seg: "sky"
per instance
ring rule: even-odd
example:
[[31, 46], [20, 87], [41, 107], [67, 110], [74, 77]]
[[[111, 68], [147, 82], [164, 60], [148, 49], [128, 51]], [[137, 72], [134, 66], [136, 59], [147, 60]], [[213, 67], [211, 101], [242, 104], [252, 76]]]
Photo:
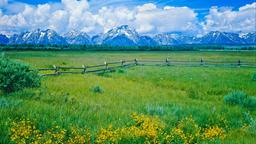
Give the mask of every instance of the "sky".
[[242, 32], [244, 33], [256, 31], [256, 4], [255, 0], [39, 0], [0, 0], [0, 33], [9, 35], [15, 33], [34, 30], [39, 28], [42, 29], [52, 29], [61, 34], [64, 34], [73, 30], [87, 33], [91, 35], [95, 35], [100, 33], [104, 33], [114, 27], [122, 25], [128, 25], [134, 28], [138, 33], [148, 35], [161, 33], [184, 32], [200, 35], [213, 31], [236, 32]]

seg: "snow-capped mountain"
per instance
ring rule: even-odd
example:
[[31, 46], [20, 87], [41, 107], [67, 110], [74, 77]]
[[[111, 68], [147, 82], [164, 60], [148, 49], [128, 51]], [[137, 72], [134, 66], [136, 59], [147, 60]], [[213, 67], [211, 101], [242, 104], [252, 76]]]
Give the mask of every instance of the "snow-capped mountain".
[[174, 33], [169, 35], [178, 43], [176, 44], [194, 44], [198, 43], [198, 39], [194, 36], [184, 34], [180, 33]]
[[137, 33], [135, 29], [132, 28], [127, 25], [121, 25], [123, 26], [116, 27], [108, 31], [107, 33], [99, 35], [92, 37], [92, 42], [93, 40], [94, 44], [102, 44], [116, 46], [137, 46], [135, 45], [144, 46], [154, 46], [158, 45], [156, 41], [150, 37], [148, 36], [141, 36]]
[[246, 33], [241, 34], [235, 33], [224, 32], [214, 31], [207, 34], [199, 38], [183, 33], [175, 32], [177, 33], [158, 34], [154, 36], [141, 36], [137, 33], [135, 29], [130, 27], [127, 25], [121, 25], [123, 26], [116, 27], [110, 30], [104, 34], [99, 34], [90, 38], [86, 33], [73, 31], [67, 33], [63, 36], [61, 36], [56, 32], [52, 30], [48, 29], [46, 30], [42, 30], [38, 29], [30, 32], [26, 32], [18, 34], [11, 35], [9, 39], [7, 36], [0, 34], [0, 44], [54, 44], [58, 45], [73, 44], [93, 44], [102, 45], [100, 44], [115, 46], [146, 46], [169, 45], [194, 44], [256, 44], [256, 32]]
[[174, 45], [178, 44], [178, 41], [172, 38], [172, 36], [167, 34], [160, 34], [156, 35], [153, 39], [160, 45]]
[[148, 36], [140, 36], [139, 41], [137, 44], [137, 45], [142, 46], [157, 46], [158, 44], [154, 39]]
[[84, 44], [82, 45], [87, 44], [92, 44], [91, 39], [87, 34], [88, 33], [82, 32], [73, 31], [66, 33], [64, 36], [68, 44], [79, 44], [77, 45]]
[[216, 31], [212, 31], [214, 32], [211, 32], [207, 34], [201, 38], [200, 39], [200, 43], [203, 44], [246, 44], [245, 40], [240, 37], [239, 34], [235, 33], [222, 32]]
[[0, 44], [8, 44], [9, 42], [9, 41], [8, 37], [2, 34], [0, 34]]
[[10, 44], [67, 44], [66, 40], [62, 37], [58, 35], [55, 31], [49, 29], [45, 30], [42, 30], [39, 29], [29, 32], [22, 33], [17, 35], [17, 34], [14, 35], [10, 38], [9, 43]]
[[93, 44], [99, 45], [102, 44], [103, 40], [103, 34], [99, 34], [95, 36], [93, 36], [91, 40]]
[[256, 44], [256, 32], [251, 32], [253, 33], [248, 33], [242, 36], [242, 37], [245, 41], [247, 44]]
[[195, 37], [181, 33], [170, 33], [166, 34], [159, 34], [154, 37], [155, 41], [160, 45], [172, 45], [189, 44], [194, 44], [198, 43], [197, 39]]
[[138, 33], [132, 28], [127, 25], [121, 25], [123, 26], [116, 27], [110, 30], [106, 33], [103, 35], [102, 40], [102, 44], [117, 46], [133, 46], [137, 45], [140, 39], [140, 37]]

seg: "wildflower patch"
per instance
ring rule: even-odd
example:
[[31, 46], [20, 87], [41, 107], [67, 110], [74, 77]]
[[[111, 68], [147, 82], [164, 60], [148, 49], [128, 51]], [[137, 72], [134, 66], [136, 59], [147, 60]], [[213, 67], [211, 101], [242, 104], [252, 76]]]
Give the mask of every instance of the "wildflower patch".
[[192, 117], [188, 117], [181, 120], [171, 129], [157, 117], [148, 116], [144, 115], [132, 114], [131, 116], [132, 120], [131, 123], [124, 127], [118, 128], [113, 128], [111, 124], [109, 127], [100, 129], [92, 138], [90, 131], [86, 129], [80, 129], [73, 127], [67, 130], [62, 128], [58, 126], [55, 126], [45, 131], [41, 131], [29, 120], [23, 120], [16, 122], [12, 122], [10, 130], [11, 132], [10, 138], [12, 142], [17, 143], [35, 143], [33, 144], [42, 143], [49, 144], [54, 143], [75, 144], [94, 143], [98, 144], [111, 143], [181, 143], [188, 144], [206, 142], [215, 142], [224, 140], [226, 136], [226, 131], [222, 128], [217, 126], [213, 126], [205, 128], [200, 127]]

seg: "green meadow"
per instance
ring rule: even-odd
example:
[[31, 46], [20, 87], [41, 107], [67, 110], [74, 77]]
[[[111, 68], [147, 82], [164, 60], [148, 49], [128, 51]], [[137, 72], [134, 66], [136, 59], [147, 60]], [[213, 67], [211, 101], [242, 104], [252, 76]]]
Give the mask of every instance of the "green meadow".
[[[249, 108], [239, 105], [232, 105], [225, 103], [224, 97], [230, 93], [236, 91], [241, 91], [252, 97], [256, 98], [256, 81], [252, 79], [256, 72], [256, 68], [234, 67], [197, 67], [175, 66], [137, 66], [133, 67], [119, 69], [114, 72], [102, 74], [70, 74], [48, 77], [42, 77], [42, 83], [40, 87], [28, 89], [9, 94], [0, 93], [0, 143], [13, 143], [10, 139], [11, 132], [10, 129], [12, 121], [18, 121], [21, 119], [29, 119], [40, 131], [44, 131], [56, 125], [64, 129], [68, 129], [72, 126], [79, 128], [89, 129], [91, 134], [90, 142], [94, 143], [98, 133], [103, 128], [107, 128], [111, 125], [114, 129], [122, 127], [127, 127], [131, 123], [131, 115], [133, 114], [157, 117], [161, 122], [165, 124], [165, 132], [176, 126], [178, 122], [187, 117], [192, 117], [195, 122], [202, 128], [206, 128], [210, 126], [217, 126], [222, 128], [225, 133], [225, 137], [220, 141], [208, 142], [211, 143], [255, 143], [256, 139], [256, 111], [255, 107]], [[60, 66], [76, 66], [102, 64], [106, 61], [132, 60], [136, 58], [139, 60], [147, 59], [164, 60], [168, 58], [171, 60], [199, 60], [202, 58], [206, 60], [244, 61], [256, 63], [256, 52], [95, 52], [73, 51], [62, 52], [60, 51], [10, 51], [4, 53], [8, 58], [27, 63], [33, 68], [49, 68], [53, 65]], [[111, 141], [105, 143], [116, 143]], [[162, 144], [166, 142], [160, 140]]]

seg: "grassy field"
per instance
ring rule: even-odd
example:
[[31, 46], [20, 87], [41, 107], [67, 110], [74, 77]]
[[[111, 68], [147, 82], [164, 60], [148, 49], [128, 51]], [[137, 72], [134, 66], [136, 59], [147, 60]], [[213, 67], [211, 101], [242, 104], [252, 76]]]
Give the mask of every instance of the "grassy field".
[[[11, 122], [23, 119], [28, 119], [33, 122], [40, 131], [44, 131], [56, 125], [64, 129], [68, 129], [73, 126], [76, 127], [89, 129], [91, 134], [91, 141], [94, 142], [102, 128], [107, 128], [111, 125], [114, 129], [122, 127], [127, 127], [132, 123], [131, 116], [134, 113], [141, 116], [157, 117], [165, 126], [164, 130], [171, 129], [177, 126], [178, 122], [187, 117], [192, 117], [196, 124], [202, 128], [217, 126], [222, 128], [225, 134], [225, 138], [221, 139], [221, 143], [254, 143], [256, 140], [256, 110], [242, 107], [238, 105], [229, 105], [224, 102], [224, 96], [233, 91], [242, 91], [246, 93], [250, 96], [256, 97], [256, 81], [251, 79], [256, 72], [256, 68], [235, 68], [213, 67], [153, 67], [148, 66], [146, 67], [134, 67], [127, 69], [121, 69], [114, 72], [101, 75], [92, 74], [78, 75], [64, 75], [53, 77], [46, 77], [42, 78], [42, 87], [34, 89], [28, 89], [7, 95], [2, 93], [0, 97], [0, 143], [10, 143]], [[256, 63], [256, 52], [81, 52], [36, 52], [32, 51], [18, 52], [13, 51], [4, 53], [9, 58], [28, 63], [35, 68], [51, 67], [52, 65], [77, 66], [85, 65], [100, 64], [106, 61], [114, 61], [124, 59], [163, 59], [168, 58], [172, 60], [200, 60], [201, 58], [209, 60], [248, 61]]]

